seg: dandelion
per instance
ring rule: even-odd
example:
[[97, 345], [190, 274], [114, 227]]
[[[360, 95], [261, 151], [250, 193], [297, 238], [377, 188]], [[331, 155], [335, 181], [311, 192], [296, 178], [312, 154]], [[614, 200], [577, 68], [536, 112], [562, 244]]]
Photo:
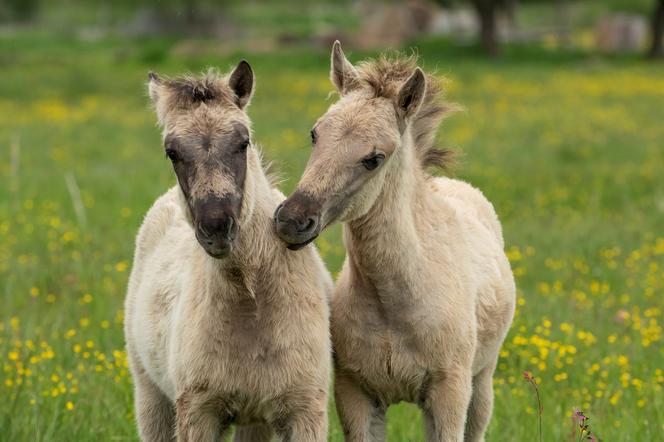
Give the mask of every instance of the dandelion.
[[119, 273], [124, 272], [128, 267], [128, 263], [124, 261], [122, 261], [115, 264], [115, 270]]

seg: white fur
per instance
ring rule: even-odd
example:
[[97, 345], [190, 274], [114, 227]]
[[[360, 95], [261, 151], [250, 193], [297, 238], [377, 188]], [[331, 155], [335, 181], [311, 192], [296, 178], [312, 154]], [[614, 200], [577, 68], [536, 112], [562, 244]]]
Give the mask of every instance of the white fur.
[[248, 151], [247, 173], [240, 233], [229, 256], [221, 261], [208, 256], [196, 240], [179, 187], [174, 187], [157, 200], [146, 216], [137, 237], [135, 257], [126, 300], [125, 332], [130, 365], [135, 384], [136, 414], [141, 437], [145, 441], [178, 439], [184, 441], [216, 440], [233, 423], [252, 426], [239, 428], [235, 440], [270, 440], [273, 427], [284, 440], [325, 441], [327, 432], [327, 402], [330, 364], [330, 351], [328, 298], [332, 288], [331, 279], [313, 244], [296, 253], [287, 250], [273, 233], [272, 214], [284, 195], [271, 187], [261, 167], [258, 152], [251, 146]]
[[[503, 246], [501, 227], [491, 203], [475, 188], [459, 180], [431, 177], [425, 170], [428, 156], [442, 154], [433, 151], [433, 138], [445, 108], [435, 103], [439, 89], [415, 66], [412, 58], [392, 60], [385, 58], [362, 63], [358, 71], [349, 69], [337, 42], [333, 49], [331, 77], [342, 96], [317, 122], [317, 142], [297, 191], [320, 203], [325, 225], [342, 220], [347, 257], [336, 284], [331, 311], [331, 326], [335, 360], [335, 395], [337, 408], [347, 441], [385, 441], [385, 411], [390, 404], [406, 401], [419, 404], [425, 416], [427, 441], [482, 441], [491, 416], [493, 396], [492, 379], [501, 345], [512, 322], [515, 304], [515, 283]], [[379, 150], [387, 155], [380, 169], [364, 170], [360, 159]], [[340, 78], [351, 71], [352, 79]]]

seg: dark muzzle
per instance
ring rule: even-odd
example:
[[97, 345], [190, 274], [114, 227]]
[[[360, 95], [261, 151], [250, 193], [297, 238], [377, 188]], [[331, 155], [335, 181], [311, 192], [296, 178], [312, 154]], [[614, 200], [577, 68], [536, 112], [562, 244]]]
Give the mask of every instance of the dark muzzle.
[[195, 227], [196, 237], [200, 244], [211, 257], [218, 258], [222, 258], [227, 256], [237, 235], [238, 229], [237, 220], [235, 214], [235, 208], [236, 204], [228, 198], [211, 197], [196, 205], [195, 211], [196, 215], [196, 222]]
[[276, 209], [274, 217], [277, 235], [287, 244], [289, 249], [293, 250], [297, 250], [305, 246], [311, 242], [317, 237], [321, 230], [320, 221], [320, 205], [314, 199], [304, 192], [297, 191], [288, 198]]

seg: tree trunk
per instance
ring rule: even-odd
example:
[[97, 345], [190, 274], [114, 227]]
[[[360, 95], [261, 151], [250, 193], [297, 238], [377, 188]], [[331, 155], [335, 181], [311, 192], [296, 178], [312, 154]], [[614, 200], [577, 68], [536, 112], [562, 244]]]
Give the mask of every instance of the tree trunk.
[[200, 23], [200, 19], [201, 17], [199, 13], [198, 3], [197, 0], [185, 0], [184, 5], [185, 10], [184, 12], [186, 23], [191, 30], [196, 28]]
[[664, 57], [664, 44], [663, 40], [664, 34], [664, 0], [659, 0], [655, 8], [652, 21], [652, 44], [649, 52], [649, 56], [654, 59]]
[[496, 1], [492, 0], [473, 0], [480, 23], [481, 43], [483, 48], [486, 53], [491, 56], [496, 56], [499, 51], [499, 45], [498, 45], [496, 16], [497, 8]]
[[516, 30], [519, 26], [516, 10], [518, 5], [518, 0], [503, 0], [503, 6], [505, 18], [509, 24], [509, 28], [510, 27]]
[[560, 45], [564, 48], [569, 48], [571, 45], [571, 14], [569, 0], [557, 0], [557, 24], [558, 28], [557, 32]]

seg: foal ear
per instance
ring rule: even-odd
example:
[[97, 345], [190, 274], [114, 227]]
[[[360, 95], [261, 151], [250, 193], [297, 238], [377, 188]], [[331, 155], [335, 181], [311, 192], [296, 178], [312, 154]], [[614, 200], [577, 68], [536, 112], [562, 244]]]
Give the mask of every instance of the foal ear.
[[405, 82], [399, 91], [396, 104], [398, 112], [403, 119], [407, 118], [415, 114], [419, 108], [425, 95], [426, 87], [426, 78], [422, 70], [417, 66], [415, 70]]
[[155, 73], [153, 71], [149, 71], [148, 76], [148, 90], [151, 101], [156, 105], [160, 95], [162, 87], [162, 81], [160, 77]]
[[254, 85], [254, 74], [252, 68], [246, 60], [241, 60], [238, 65], [229, 76], [229, 85], [232, 91], [235, 93], [237, 105], [242, 109], [250, 102], [253, 93]]
[[154, 72], [150, 71], [148, 74], [148, 90], [149, 96], [155, 108], [159, 124], [161, 125], [165, 124], [166, 108], [165, 102], [166, 102], [164, 95], [167, 94], [165, 81]]
[[359, 84], [359, 76], [356, 70], [350, 62], [346, 58], [341, 48], [341, 43], [337, 40], [333, 44], [331, 56], [331, 67], [330, 76], [331, 80], [341, 95], [343, 95], [351, 90]]

